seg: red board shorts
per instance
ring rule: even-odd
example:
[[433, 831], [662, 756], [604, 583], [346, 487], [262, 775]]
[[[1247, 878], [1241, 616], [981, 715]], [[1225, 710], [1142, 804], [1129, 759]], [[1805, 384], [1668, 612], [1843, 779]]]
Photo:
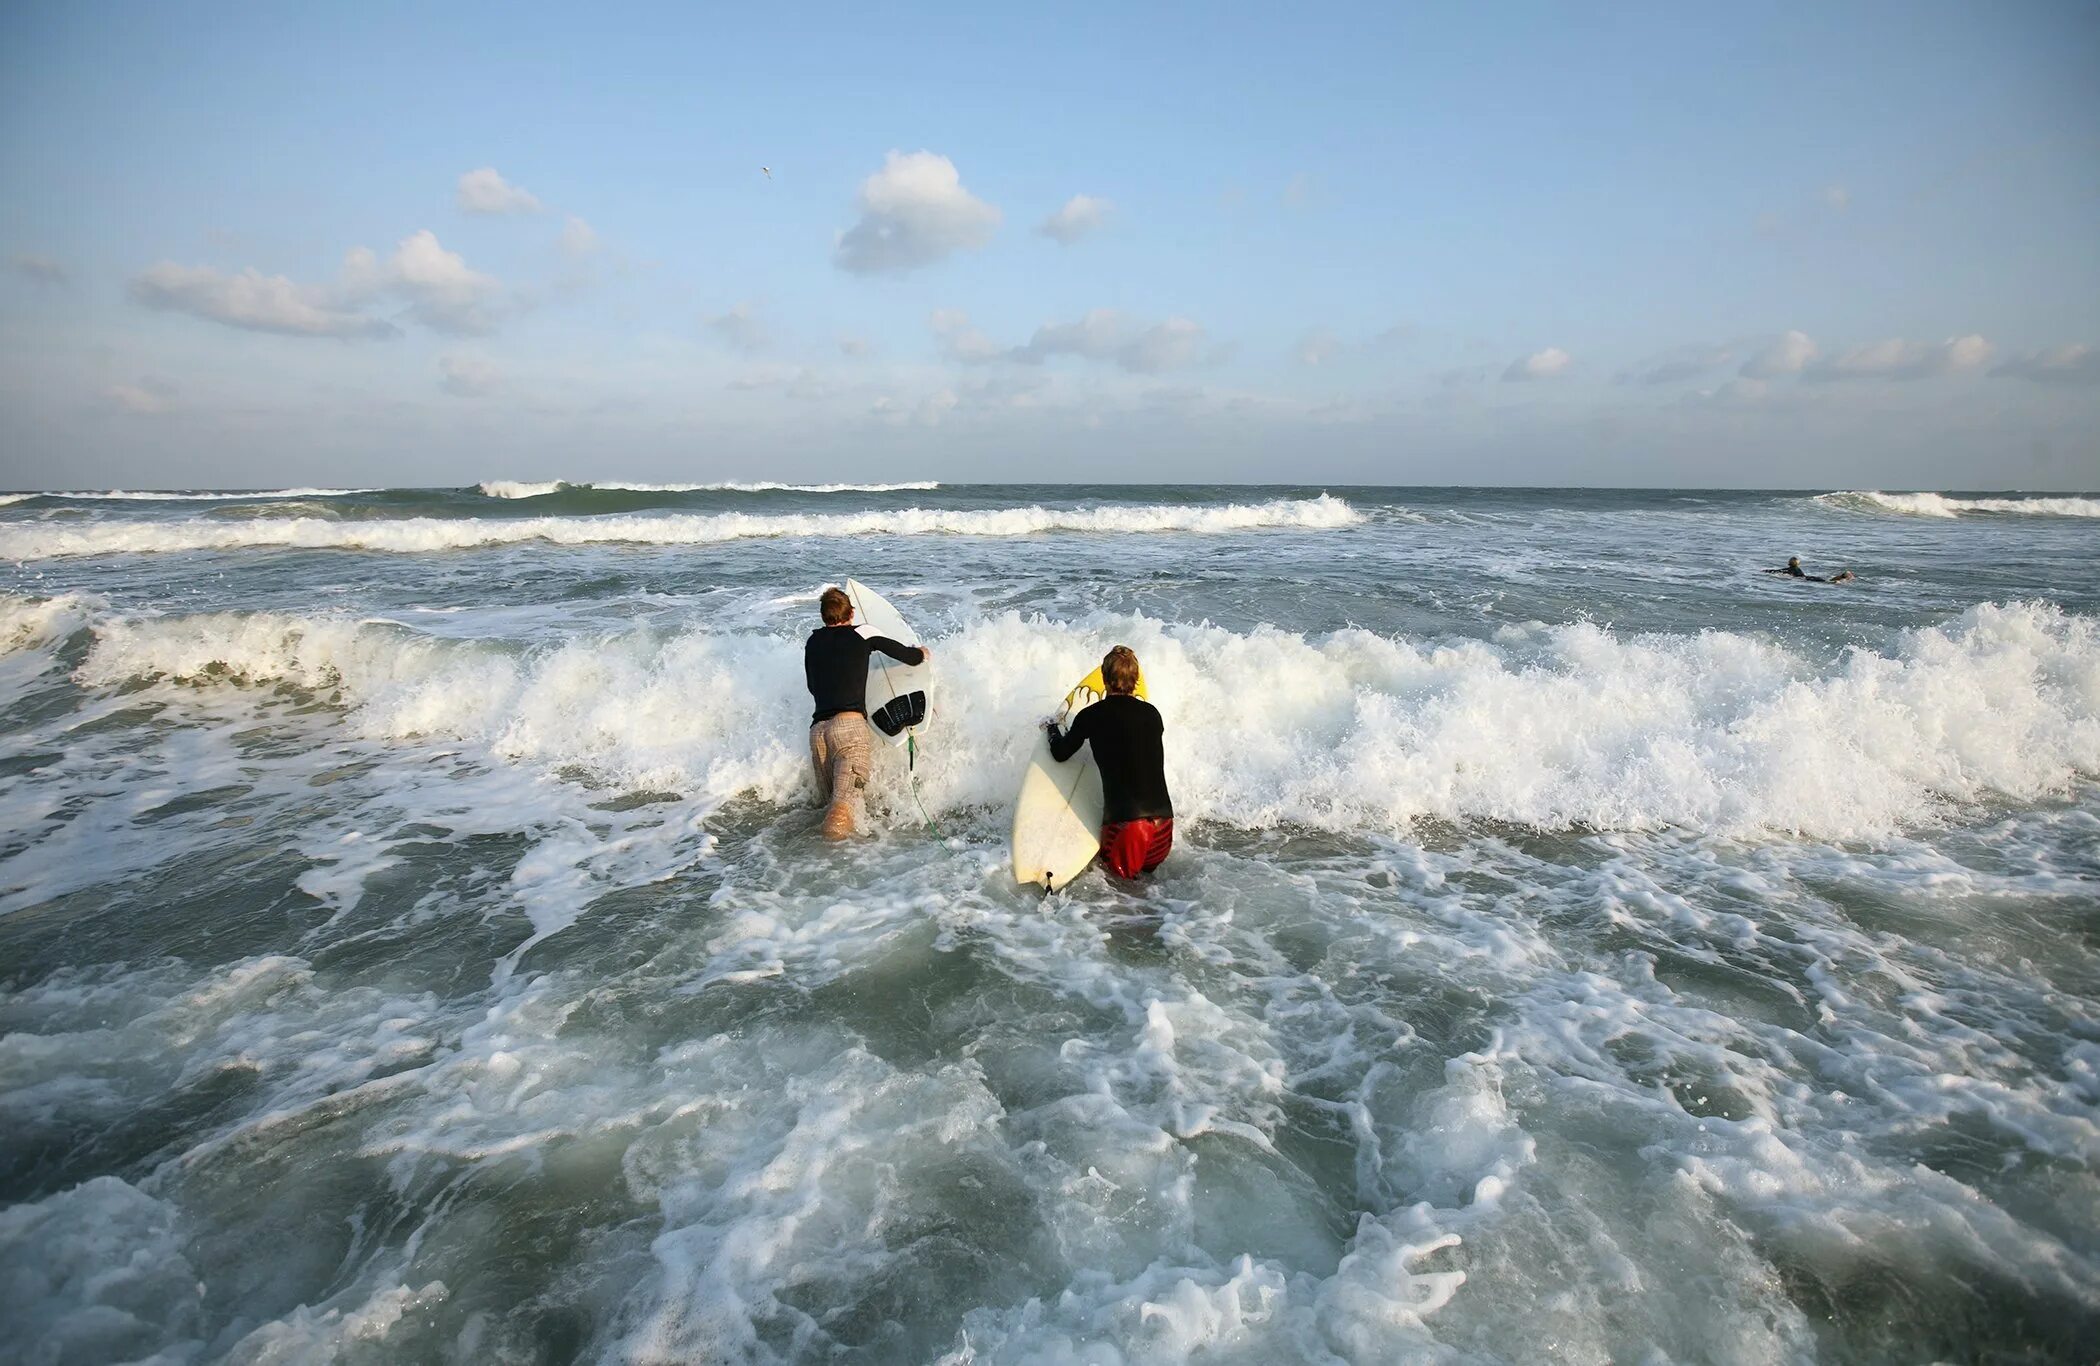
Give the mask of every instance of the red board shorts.
[[1104, 825], [1101, 833], [1100, 854], [1108, 870], [1117, 877], [1131, 879], [1151, 870], [1164, 861], [1172, 847], [1174, 823], [1172, 817], [1164, 819], [1141, 819]]

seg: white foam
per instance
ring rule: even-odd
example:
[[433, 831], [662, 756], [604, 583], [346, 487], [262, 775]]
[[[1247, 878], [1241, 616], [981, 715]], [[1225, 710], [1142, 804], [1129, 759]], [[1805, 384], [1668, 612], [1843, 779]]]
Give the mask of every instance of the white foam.
[[808, 493], [927, 491], [940, 488], [939, 482], [930, 480], [883, 483], [796, 483], [765, 481], [750, 481], [653, 483], [597, 480], [587, 482], [490, 480], [477, 485], [480, 492], [489, 497], [512, 499], [540, 497], [567, 489], [589, 489], [640, 492], [684, 493], [693, 492], [759, 492], [774, 491]]
[[100, 1176], [48, 1198], [0, 1209], [0, 1284], [8, 1296], [10, 1358], [26, 1362], [193, 1361], [201, 1355], [205, 1285], [184, 1256], [185, 1239], [176, 1209], [114, 1176]]
[[[935, 812], [1006, 808], [1037, 716], [1113, 642], [1136, 647], [1167, 725], [1170, 780], [1180, 814], [1260, 829], [1289, 823], [1339, 830], [1395, 832], [1422, 818], [1507, 821], [1534, 827], [1804, 832], [1828, 838], [1869, 837], [1938, 818], [1945, 804], [2063, 794], [2078, 776], [2100, 773], [2100, 625], [2041, 604], [1978, 607], [1944, 627], [1908, 633], [1891, 655], [1861, 651], [1822, 667], [1765, 640], [1718, 631], [1694, 636], [1621, 636], [1587, 624], [1532, 631], [1524, 643], [1425, 645], [1351, 629], [1319, 640], [1265, 628], [1250, 634], [1116, 616], [1073, 627], [1006, 616], [975, 620], [937, 645], [948, 703], [918, 765], [925, 801]], [[633, 632], [584, 638], [523, 652], [433, 637], [391, 624], [259, 614], [101, 620], [78, 680], [111, 689], [137, 677], [292, 684], [336, 697], [361, 735], [394, 741], [429, 736], [478, 742], [503, 759], [585, 767], [633, 787], [792, 802], [806, 795], [806, 705], [797, 639], [767, 635]], [[885, 763], [878, 784], [900, 810], [911, 804]]]
[[1965, 512], [2061, 517], [2100, 517], [2100, 499], [2065, 496], [2029, 496], [2006, 498], [1958, 498], [1935, 492], [1891, 493], [1876, 491], [1846, 491], [1817, 495], [1813, 501], [1840, 509], [1953, 519]]
[[1057, 532], [1134, 533], [1182, 532], [1212, 534], [1268, 528], [1323, 530], [1353, 526], [1363, 519], [1347, 502], [1323, 494], [1317, 498], [1248, 504], [1172, 505], [1101, 505], [1077, 508], [930, 509], [914, 508], [835, 514], [695, 514], [489, 519], [422, 518], [340, 522], [307, 517], [240, 523], [112, 521], [78, 526], [12, 525], [0, 527], [0, 559], [32, 560], [62, 556], [255, 548], [352, 549], [410, 553], [538, 541], [567, 546], [618, 544], [707, 545], [750, 538], [954, 535], [1011, 537]]
[[84, 627], [95, 611], [104, 605], [103, 600], [93, 595], [75, 593], [46, 598], [0, 593], [0, 657], [17, 651], [45, 649]]
[[339, 497], [382, 491], [375, 488], [332, 488], [298, 487], [273, 490], [243, 491], [157, 491], [153, 490], [49, 491], [38, 494], [15, 495], [19, 498], [44, 496], [80, 500], [201, 502]]

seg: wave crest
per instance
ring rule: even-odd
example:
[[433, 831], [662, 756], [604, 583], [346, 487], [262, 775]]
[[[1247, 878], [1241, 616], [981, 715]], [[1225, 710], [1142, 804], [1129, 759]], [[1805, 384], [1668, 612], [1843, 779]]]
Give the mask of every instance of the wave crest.
[[[1350, 629], [1319, 640], [1268, 628], [1249, 633], [1118, 616], [1067, 626], [1003, 614], [939, 639], [938, 720], [919, 759], [925, 801], [935, 811], [1007, 810], [1040, 713], [1112, 642], [1137, 649], [1168, 727], [1171, 786], [1181, 815], [1259, 829], [1288, 823], [1348, 832], [1395, 833], [1422, 819], [1509, 822], [1542, 829], [1694, 829], [1727, 833], [1790, 832], [1831, 839], [1868, 838], [1938, 818], [1949, 804], [2050, 795], [2100, 773], [2100, 625], [2040, 603], [1977, 607], [1946, 626], [1910, 633], [1890, 655], [1859, 651], [1822, 670], [1774, 643], [1746, 635], [1621, 636], [1590, 625], [1538, 627], [1496, 640], [1429, 645]], [[296, 685], [332, 697], [367, 738], [478, 743], [500, 759], [589, 768], [616, 783], [723, 797], [740, 792], [783, 803], [807, 797], [806, 705], [799, 640], [776, 635], [626, 632], [528, 649], [434, 638], [391, 623], [254, 614], [102, 620], [76, 681], [99, 690], [143, 679]], [[879, 774], [903, 810], [899, 773]]]
[[2074, 517], [2100, 517], [2100, 499], [2065, 496], [2037, 496], [2013, 498], [1957, 498], [1935, 492], [1889, 493], [1878, 491], [1843, 491], [1817, 495], [1813, 501], [1840, 510], [1953, 519], [1966, 512], [2012, 515]]
[[414, 518], [343, 522], [313, 518], [291, 518], [239, 523], [113, 521], [75, 526], [15, 525], [0, 527], [0, 558], [26, 561], [80, 555], [279, 548], [360, 550], [416, 553], [537, 541], [570, 546], [620, 544], [703, 545], [750, 538], [903, 535], [1021, 536], [1049, 532], [1168, 532], [1221, 533], [1264, 528], [1335, 529], [1359, 523], [1362, 515], [1342, 500], [1323, 494], [1317, 498], [1223, 505], [1111, 505], [1076, 508], [935, 509], [913, 508], [830, 514], [733, 513], [470, 519]]
[[763, 492], [770, 491], [814, 493], [928, 491], [940, 488], [938, 480], [885, 483], [816, 483], [802, 484], [766, 481], [744, 482], [654, 483], [613, 481], [570, 482], [566, 481], [517, 481], [493, 480], [480, 483], [477, 490], [486, 496], [507, 499], [528, 499], [574, 490], [597, 490], [652, 493], [737, 492]]

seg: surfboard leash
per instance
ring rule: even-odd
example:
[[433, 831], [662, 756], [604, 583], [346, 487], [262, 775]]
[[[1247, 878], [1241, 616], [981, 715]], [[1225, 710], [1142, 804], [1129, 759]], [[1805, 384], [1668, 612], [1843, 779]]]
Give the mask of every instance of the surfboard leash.
[[921, 794], [919, 779], [916, 773], [916, 738], [914, 733], [907, 733], [907, 746], [909, 783], [914, 800], [929, 831], [937, 838], [941, 838], [941, 832], [925, 808]]

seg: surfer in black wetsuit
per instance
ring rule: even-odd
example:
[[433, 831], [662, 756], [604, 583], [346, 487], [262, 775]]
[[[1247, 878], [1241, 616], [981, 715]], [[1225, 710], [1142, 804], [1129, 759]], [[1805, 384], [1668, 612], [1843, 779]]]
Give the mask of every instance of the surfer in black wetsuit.
[[805, 678], [814, 703], [810, 747], [820, 800], [827, 805], [821, 829], [827, 839], [844, 839], [855, 833], [864, 789], [869, 776], [871, 746], [866, 715], [866, 691], [869, 655], [877, 650], [906, 665], [919, 665], [931, 656], [928, 648], [903, 644], [883, 636], [863, 636], [851, 624], [853, 605], [846, 591], [830, 586], [819, 597], [823, 626], [808, 637], [805, 648]]
[[1809, 575], [1802, 569], [1798, 556], [1790, 557], [1785, 568], [1769, 568], [1761, 571], [1769, 575], [1788, 577], [1808, 582], [1838, 584], [1854, 583], [1856, 577], [1851, 570], [1843, 570], [1838, 574], [1827, 579], [1820, 576]]
[[1059, 763], [1071, 759], [1083, 744], [1089, 744], [1103, 781], [1104, 811], [1100, 846], [1102, 859], [1114, 876], [1129, 879], [1155, 868], [1169, 855], [1173, 838], [1173, 810], [1164, 775], [1163, 722], [1156, 708], [1134, 694], [1140, 674], [1138, 659], [1128, 647], [1118, 645], [1103, 658], [1101, 669], [1107, 695], [1079, 712], [1068, 729], [1061, 732], [1054, 720], [1046, 723], [1052, 755]]

